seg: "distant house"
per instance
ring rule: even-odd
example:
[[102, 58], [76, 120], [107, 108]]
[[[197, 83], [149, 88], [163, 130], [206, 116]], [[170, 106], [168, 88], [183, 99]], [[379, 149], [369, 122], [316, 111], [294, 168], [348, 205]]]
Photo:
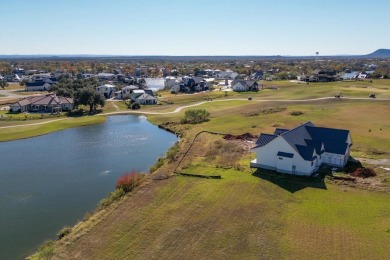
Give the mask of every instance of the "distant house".
[[239, 74], [236, 72], [229, 70], [224, 71], [216, 70], [214, 72], [216, 78], [221, 79], [235, 79]]
[[10, 106], [10, 110], [13, 112], [31, 112], [50, 113], [54, 113], [64, 111], [71, 111], [74, 107], [74, 102], [72, 98], [57, 96], [54, 94], [50, 94], [46, 95], [38, 96], [33, 96], [25, 98], [15, 103]]
[[256, 72], [251, 74], [251, 79], [256, 80], [256, 81], [262, 79], [263, 75], [264, 77], [264, 72], [261, 70], [260, 70]]
[[172, 93], [176, 93], [180, 92], [180, 91], [184, 86], [185, 85], [180, 86], [182, 85], [177, 84], [175, 85], [174, 85], [170, 88], [170, 92]]
[[343, 167], [347, 162], [350, 156], [350, 148], [352, 145], [352, 141], [350, 133], [348, 130], [319, 127], [310, 122], [308, 122], [290, 130], [277, 128], [273, 134], [261, 134], [256, 143], [257, 145], [252, 149], [256, 154], [256, 159], [251, 162], [250, 166], [254, 168], [260, 168], [272, 170], [282, 173], [309, 176], [318, 170], [321, 165], [328, 165], [332, 167]]
[[157, 104], [157, 98], [146, 93], [134, 93], [134, 91], [132, 95], [131, 93], [131, 100], [134, 102], [138, 102], [139, 104], [146, 105], [150, 105]]
[[310, 76], [302, 76], [301, 79], [302, 81], [313, 82], [330, 82], [339, 80], [339, 76], [338, 78], [337, 73], [335, 70], [323, 70], [317, 69], [313, 71]]
[[164, 88], [169, 89], [173, 86], [179, 84], [183, 83], [183, 80], [181, 78], [177, 78], [172, 76], [169, 76], [165, 78], [164, 83]]
[[254, 80], [234, 80], [231, 84], [233, 91], [241, 92], [246, 91], [258, 91], [259, 89], [259, 84]]
[[98, 73], [98, 75], [97, 76], [99, 80], [114, 80], [116, 77], [116, 75], [112, 73]]
[[109, 98], [113, 97], [113, 93], [115, 92], [115, 86], [110, 84], [106, 84], [96, 87], [96, 91], [102, 94], [105, 98]]
[[25, 86], [26, 91], [45, 91], [49, 90], [52, 85], [56, 83], [52, 80], [48, 78], [34, 78], [34, 80], [30, 82], [27, 82]]
[[139, 88], [139, 87], [132, 85], [128, 85], [130, 86], [123, 87], [121, 90], [121, 97], [119, 98], [124, 99], [130, 99], [130, 95], [132, 94], [134, 90], [138, 90]]

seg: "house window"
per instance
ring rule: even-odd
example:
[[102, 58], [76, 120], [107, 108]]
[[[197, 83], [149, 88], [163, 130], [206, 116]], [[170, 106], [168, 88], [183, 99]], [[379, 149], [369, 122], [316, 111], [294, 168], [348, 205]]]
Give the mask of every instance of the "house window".
[[313, 166], [313, 160], [311, 163], [311, 166]]
[[283, 160], [283, 158], [281, 157], [279, 157], [279, 160]]

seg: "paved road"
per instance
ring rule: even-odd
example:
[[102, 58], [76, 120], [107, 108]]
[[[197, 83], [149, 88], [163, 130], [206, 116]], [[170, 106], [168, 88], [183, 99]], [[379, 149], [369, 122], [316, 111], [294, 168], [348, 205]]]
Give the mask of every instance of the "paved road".
[[[123, 114], [138, 114], [153, 115], [172, 114], [177, 113], [186, 108], [198, 106], [206, 103], [215, 102], [241, 101], [248, 100], [243, 98], [237, 98], [233, 99], [224, 99], [209, 101], [205, 101], [190, 105], [178, 107], [174, 111], [168, 112], [160, 112], [138, 111], [122, 111], [106, 113], [98, 114], [94, 116], [112, 115]], [[308, 99], [296, 100], [292, 100], [276, 99], [272, 100], [264, 99], [253, 99], [247, 102], [308, 102], [324, 100], [329, 100], [336, 99], [333, 97], [324, 97], [320, 98]], [[64, 120], [68, 120], [71, 118], [63, 118], [59, 119], [53, 120], [37, 123], [34, 123], [21, 125], [17, 125], [0, 127], [0, 129], [9, 128], [28, 126], [39, 125], [45, 124], [57, 121]], [[377, 99], [367, 98], [350, 98], [344, 97], [340, 99], [347, 100], [370, 100], [374, 102], [377, 101], [390, 101], [390, 99], [383, 99], [375, 98]]]

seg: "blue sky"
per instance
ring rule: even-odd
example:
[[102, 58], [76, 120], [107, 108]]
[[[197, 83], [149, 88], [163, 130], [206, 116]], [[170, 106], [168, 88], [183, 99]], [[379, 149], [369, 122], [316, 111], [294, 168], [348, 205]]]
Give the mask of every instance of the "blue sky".
[[18, 0], [0, 0], [1, 11], [0, 20], [1, 27], [0, 54], [102, 54], [125, 55], [313, 55], [317, 51], [322, 55], [349, 54], [367, 54], [379, 48], [390, 48], [390, 0], [373, 0], [369, 1], [357, 0], [238, 0], [137, 0]]

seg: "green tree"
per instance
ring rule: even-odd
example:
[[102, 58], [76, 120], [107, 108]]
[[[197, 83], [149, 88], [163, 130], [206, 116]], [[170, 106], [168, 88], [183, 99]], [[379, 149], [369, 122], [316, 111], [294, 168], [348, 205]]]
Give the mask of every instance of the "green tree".
[[187, 124], [195, 124], [207, 121], [209, 120], [210, 113], [207, 110], [203, 109], [192, 109], [186, 111], [184, 117], [181, 121], [182, 123]]
[[3, 80], [0, 80], [0, 87], [3, 89], [5, 89], [6, 85], [7, 87], [8, 85], [7, 81]]
[[103, 95], [100, 93], [95, 91], [93, 88], [89, 87], [85, 87], [75, 92], [74, 98], [74, 102], [76, 106], [81, 105], [85, 105], [89, 106], [89, 108], [90, 112], [95, 111], [98, 105], [99, 105], [104, 108], [105, 103], [105, 99]]

